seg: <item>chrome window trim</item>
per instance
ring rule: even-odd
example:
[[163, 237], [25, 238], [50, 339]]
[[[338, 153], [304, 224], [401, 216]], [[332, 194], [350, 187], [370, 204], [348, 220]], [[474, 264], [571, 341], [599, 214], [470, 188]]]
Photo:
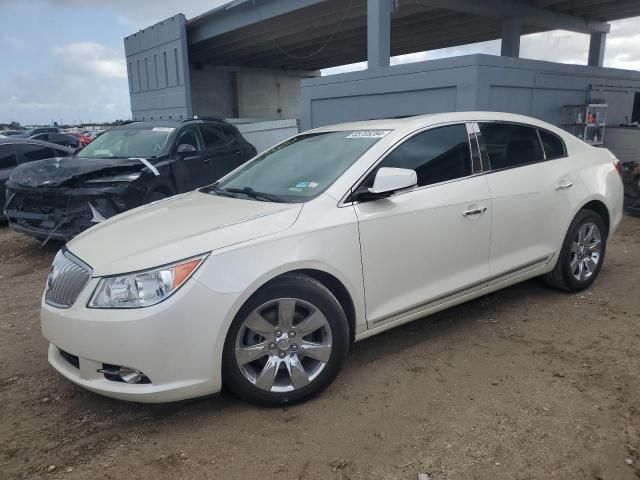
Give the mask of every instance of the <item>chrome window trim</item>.
[[540, 129], [536, 128], [536, 135], [538, 139], [538, 142], [542, 150], [543, 156], [543, 161], [545, 161], [547, 160], [547, 156], [546, 152], [544, 148], [544, 145], [542, 141], [540, 133]]
[[482, 163], [481, 153], [477, 139], [476, 127], [474, 123], [469, 122], [466, 123], [467, 131], [472, 152], [472, 158], [471, 156], [472, 164], [472, 170], [473, 174], [482, 172], [483, 168]]
[[[357, 205], [362, 202], [354, 201], [347, 201], [353, 193], [377, 166], [385, 160], [390, 154], [407, 141], [416, 136], [429, 130], [448, 126], [463, 125], [468, 133], [468, 125], [471, 121], [460, 120], [460, 121], [445, 122], [420, 128], [409, 133], [397, 141], [386, 150], [347, 191], [341, 198], [338, 204], [338, 208]], [[474, 173], [472, 145], [467, 135], [467, 142], [469, 150], [472, 174], [467, 176], [458, 178], [429, 185], [419, 186], [405, 190], [399, 191], [386, 198], [391, 198], [396, 196], [450, 183], [466, 179], [483, 174], [486, 172]]]

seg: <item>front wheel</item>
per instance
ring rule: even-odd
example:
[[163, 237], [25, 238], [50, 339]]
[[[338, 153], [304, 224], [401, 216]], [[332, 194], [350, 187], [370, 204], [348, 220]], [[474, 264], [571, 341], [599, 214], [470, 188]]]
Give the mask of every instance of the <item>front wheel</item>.
[[300, 402], [320, 392], [336, 377], [347, 355], [349, 344], [349, 333], [345, 313], [335, 296], [321, 283], [305, 275], [291, 274], [276, 279], [251, 297], [237, 315], [227, 335], [223, 355], [223, 377], [225, 385], [240, 398], [253, 403], [270, 406], [278, 406]]
[[606, 240], [607, 230], [601, 217], [596, 213], [590, 210], [582, 210], [576, 216], [568, 230], [554, 270], [543, 278], [550, 286], [571, 292], [581, 291], [589, 287], [595, 280], [599, 274], [603, 264], [606, 250]]

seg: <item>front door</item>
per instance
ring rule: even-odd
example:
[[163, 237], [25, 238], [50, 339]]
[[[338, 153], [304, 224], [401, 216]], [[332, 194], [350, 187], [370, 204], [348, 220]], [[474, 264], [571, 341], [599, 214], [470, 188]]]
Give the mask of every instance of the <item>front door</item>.
[[[174, 148], [176, 159], [174, 166], [174, 170], [179, 193], [207, 185], [209, 183], [207, 174], [209, 166], [206, 160], [204, 148], [198, 131], [195, 126], [185, 126], [178, 134]], [[178, 153], [177, 150], [180, 145], [190, 145], [195, 148], [196, 152]]]
[[[418, 188], [395, 194], [388, 198], [356, 203], [355, 208], [359, 223], [367, 318], [370, 328], [376, 327], [430, 307], [482, 286], [489, 279], [490, 215], [491, 200], [486, 178], [482, 175], [474, 175], [466, 126], [462, 123], [429, 129], [411, 137], [391, 152], [378, 166], [415, 169], [418, 179]], [[373, 182], [374, 171], [365, 179], [365, 184]]]

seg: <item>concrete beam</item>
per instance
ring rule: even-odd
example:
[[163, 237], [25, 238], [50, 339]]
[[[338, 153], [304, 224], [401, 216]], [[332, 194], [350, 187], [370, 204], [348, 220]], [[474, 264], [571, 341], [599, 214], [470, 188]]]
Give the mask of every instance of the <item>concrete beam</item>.
[[610, 25], [605, 22], [594, 21], [558, 12], [535, 7], [512, 0], [485, 0], [481, 2], [474, 0], [413, 0], [418, 3], [426, 6], [463, 12], [486, 17], [501, 18], [508, 18], [519, 17], [524, 25], [533, 25], [549, 29], [556, 29], [572, 31], [580, 33], [609, 33]]
[[390, 66], [390, 61], [391, 39], [390, 35], [393, 0], [367, 0], [367, 44], [368, 68], [370, 69], [386, 67]]
[[188, 26], [188, 41], [190, 45], [251, 25], [297, 10], [309, 7], [328, 0], [271, 0], [267, 2], [263, 0], [240, 0], [230, 4], [219, 7], [189, 21]]
[[590, 39], [589, 51], [588, 58], [588, 65], [593, 66], [603, 67], [604, 58], [606, 42], [606, 33], [592, 33]]
[[520, 19], [516, 18], [511, 18], [504, 21], [502, 25], [501, 54], [501, 56], [512, 57], [518, 58], [520, 51], [520, 41], [522, 26]]

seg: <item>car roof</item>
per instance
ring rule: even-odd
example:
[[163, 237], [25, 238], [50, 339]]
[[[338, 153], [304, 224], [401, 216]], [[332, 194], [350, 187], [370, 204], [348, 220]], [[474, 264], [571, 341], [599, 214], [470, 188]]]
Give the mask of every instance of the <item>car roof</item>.
[[195, 123], [227, 123], [223, 119], [213, 118], [203, 118], [201, 119], [171, 120], [143, 121], [132, 121], [111, 127], [114, 129], [129, 129], [148, 128], [159, 127], [178, 128], [185, 125]]
[[8, 137], [4, 138], [0, 138], [0, 144], [32, 144], [45, 146], [61, 150], [67, 150], [71, 152], [73, 151], [73, 149], [59, 145], [48, 142], [30, 138], [23, 138]]
[[499, 112], [481, 111], [464, 111], [460, 112], [446, 112], [396, 118], [379, 119], [345, 123], [325, 126], [314, 129], [304, 133], [317, 133], [335, 131], [358, 130], [413, 130], [443, 123], [455, 122], [480, 121], [497, 121], [523, 123], [539, 127], [558, 131], [557, 127], [538, 119], [523, 115]]

